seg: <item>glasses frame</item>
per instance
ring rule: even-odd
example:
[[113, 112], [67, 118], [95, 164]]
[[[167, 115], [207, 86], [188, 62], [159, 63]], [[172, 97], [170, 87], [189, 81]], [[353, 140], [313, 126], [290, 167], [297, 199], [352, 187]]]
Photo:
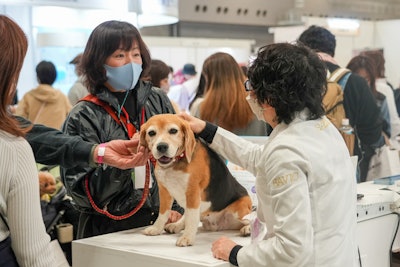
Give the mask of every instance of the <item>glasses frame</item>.
[[244, 83], [244, 87], [247, 92], [252, 91], [255, 89], [253, 88], [249, 79], [247, 79]]

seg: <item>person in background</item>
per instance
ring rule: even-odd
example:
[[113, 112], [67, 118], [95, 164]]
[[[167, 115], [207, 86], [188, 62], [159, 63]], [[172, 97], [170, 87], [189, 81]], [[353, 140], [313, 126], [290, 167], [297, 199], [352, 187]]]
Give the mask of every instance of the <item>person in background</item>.
[[[155, 114], [174, 113], [173, 107], [166, 94], [140, 78], [148, 77], [151, 60], [149, 51], [137, 29], [131, 24], [126, 22], [111, 20], [102, 23], [95, 28], [90, 35], [82, 56], [82, 60], [79, 66], [85, 78], [85, 85], [91, 94], [75, 105], [71, 111], [63, 127], [63, 132], [73, 136], [79, 135], [86, 141], [100, 145], [100, 153], [108, 149], [105, 143], [111, 140], [122, 139], [129, 140], [139, 132], [141, 126], [147, 119]], [[77, 239], [150, 225], [157, 218], [159, 205], [158, 187], [156, 181], [144, 166], [135, 169], [123, 170], [101, 164], [95, 167], [85, 167], [61, 168], [61, 176], [69, 194], [80, 213]], [[184, 210], [175, 204], [170, 218], [173, 222], [179, 219]], [[153, 184], [147, 197], [144, 181], [149, 175]], [[142, 165], [146, 164], [148, 159], [143, 159]], [[101, 159], [102, 153], [97, 155]]]
[[170, 67], [164, 62], [160, 60], [156, 59], [152, 59], [151, 61], [149, 73], [150, 75], [150, 80], [154, 86], [155, 86], [161, 89], [167, 94], [169, 91], [170, 85], [169, 81]]
[[258, 200], [257, 217], [252, 223], [252, 229], [260, 229], [252, 233], [252, 243], [243, 247], [223, 236], [213, 242], [211, 249], [214, 257], [227, 261], [236, 266], [281, 266], [312, 267], [327, 266], [332, 267], [357, 266], [356, 224], [356, 187], [355, 172], [346, 146], [338, 130], [324, 115], [322, 97], [326, 87], [326, 70], [318, 56], [310, 49], [300, 44], [278, 43], [261, 47], [255, 59], [249, 67], [248, 78], [245, 89], [249, 91], [248, 102], [254, 112], [260, 120], [266, 120], [274, 129], [264, 145], [258, 145], [243, 139], [224, 129], [184, 113], [179, 115], [188, 121], [193, 131], [210, 144], [210, 147], [227, 159], [253, 173], [256, 177], [255, 188]]
[[376, 90], [375, 79], [375, 72], [376, 72], [374, 63], [371, 58], [361, 55], [357, 55], [350, 60], [346, 67], [348, 69], [364, 78], [368, 83], [375, 98], [377, 104], [380, 109], [381, 116], [383, 120], [383, 125], [382, 127], [383, 131], [388, 138], [391, 134], [390, 123], [390, 117], [389, 113], [388, 106], [385, 95], [384, 95]]
[[193, 99], [189, 105], [189, 114], [194, 114], [194, 112], [198, 111], [200, 105], [204, 98], [203, 99], [206, 83], [205, 78], [203, 74], [201, 74], [200, 77], [198, 88], [197, 87], [196, 93]]
[[248, 66], [244, 64], [241, 64], [239, 65], [242, 70], [243, 73], [245, 77], [247, 77], [248, 67]]
[[256, 116], [252, 111], [246, 100], [246, 93], [243, 89], [243, 85], [245, 81], [245, 77], [240, 67], [232, 56], [226, 53], [218, 52], [209, 56], [204, 62], [202, 71], [205, 81], [205, 88], [202, 102], [197, 104], [198, 109], [192, 108], [193, 116], [212, 122], [225, 129], [233, 132], [238, 135], [263, 136], [267, 135], [267, 126], [265, 122], [258, 120]]
[[[164, 62], [160, 60], [154, 59], [152, 59], [150, 68], [149, 72], [150, 76], [150, 80], [153, 85], [161, 89], [166, 93], [164, 94], [168, 94], [170, 86], [170, 82], [169, 81], [171, 70], [169, 66]], [[171, 100], [171, 102], [174, 108], [175, 112], [175, 113], [179, 113], [180, 111], [179, 107], [175, 102]]]
[[[344, 90], [344, 99], [343, 103], [345, 112], [351, 125], [355, 131], [356, 140], [354, 150], [354, 155], [358, 156], [358, 171], [357, 180], [365, 183], [368, 171], [370, 159], [374, 154], [376, 149], [383, 146], [385, 142], [382, 133], [382, 126], [383, 122], [381, 118], [379, 109], [375, 101], [375, 99], [365, 79], [356, 74], [350, 74]], [[319, 56], [326, 66], [330, 73], [333, 73], [339, 66], [335, 59], [336, 38], [332, 33], [323, 27], [313, 25], [308, 28], [299, 36], [298, 40], [318, 53]]]
[[170, 99], [176, 102], [180, 108], [181, 111], [189, 112], [189, 105], [195, 96], [196, 92], [199, 82], [199, 76], [194, 65], [190, 63], [188, 63], [183, 66], [182, 72], [185, 80], [182, 84], [178, 85], [172, 86], [168, 95]]
[[38, 87], [27, 92], [19, 102], [15, 114], [26, 118], [30, 120], [34, 123], [39, 123], [53, 128], [60, 129], [69, 112], [71, 109], [71, 105], [67, 97], [60, 91], [52, 87], [52, 85], [55, 81], [57, 76], [56, 68], [52, 62], [48, 61], [41, 61], [36, 67], [37, 79], [39, 83]]
[[397, 111], [399, 116], [400, 116], [400, 86], [399, 86], [393, 90], [396, 106]]
[[17, 83], [27, 50], [28, 44], [26, 36], [22, 30], [16, 23], [6, 16], [0, 14], [0, 50], [2, 54], [0, 58], [0, 98], [1, 102], [0, 109], [0, 149], [1, 153], [0, 164], [0, 266], [15, 267], [51, 267], [56, 266], [54, 255], [50, 243], [50, 238], [46, 231], [42, 219], [40, 205], [38, 175], [32, 150], [24, 137], [29, 128], [22, 129], [15, 118], [9, 114], [8, 107], [12, 102], [15, 92]]
[[390, 118], [390, 125], [391, 131], [390, 140], [390, 146], [396, 149], [400, 149], [400, 145], [398, 141], [397, 142], [397, 137], [400, 133], [400, 119], [398, 115], [395, 101], [394, 94], [392, 87], [387, 83], [385, 76], [385, 61], [383, 51], [377, 50], [371, 50], [367, 51], [364, 51], [360, 54], [367, 56], [371, 58], [375, 66], [375, 80], [376, 90], [381, 93], [386, 97]]
[[82, 53], [80, 53], [74, 57], [69, 63], [74, 65], [75, 69], [75, 74], [77, 75], [77, 79], [69, 90], [68, 95], [69, 100], [72, 105], [74, 105], [82, 98], [89, 94], [88, 90], [87, 89], [83, 84], [83, 77], [81, 72], [78, 67], [77, 67], [80, 62], [82, 55]]

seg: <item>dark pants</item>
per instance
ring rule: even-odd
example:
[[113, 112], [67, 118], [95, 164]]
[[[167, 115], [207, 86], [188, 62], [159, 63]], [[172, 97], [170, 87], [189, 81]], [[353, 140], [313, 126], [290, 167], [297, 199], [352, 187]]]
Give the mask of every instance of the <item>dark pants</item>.
[[11, 246], [11, 238], [9, 237], [7, 237], [4, 241], [0, 242], [0, 267], [17, 267], [19, 266], [17, 262], [16, 258]]

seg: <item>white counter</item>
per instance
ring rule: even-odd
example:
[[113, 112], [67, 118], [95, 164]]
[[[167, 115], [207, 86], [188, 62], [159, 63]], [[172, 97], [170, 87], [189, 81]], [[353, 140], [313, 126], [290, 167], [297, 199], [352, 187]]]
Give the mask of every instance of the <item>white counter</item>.
[[[228, 236], [241, 245], [250, 244], [250, 238], [240, 237], [238, 231], [206, 232], [199, 230], [195, 244], [190, 247], [178, 247], [174, 245], [180, 234], [165, 234], [158, 236], [147, 236], [142, 234], [140, 228], [127, 231], [120, 232], [74, 241], [72, 245], [73, 259], [73, 267], [118, 267], [129, 266], [152, 267], [230, 267], [229, 263], [213, 258], [211, 251], [211, 243], [222, 235]], [[382, 190], [383, 188], [390, 189], [386, 186], [374, 184], [370, 182], [357, 185], [358, 193], [364, 194], [364, 198], [357, 202], [357, 243], [359, 248], [362, 267], [390, 267], [389, 253], [398, 221], [398, 216], [392, 213], [391, 206], [400, 196], [392, 190]], [[393, 248], [398, 248], [399, 236], [396, 241]]]
[[214, 258], [211, 252], [211, 245], [214, 240], [221, 236], [227, 236], [242, 245], [250, 244], [250, 237], [239, 237], [239, 231], [205, 232], [199, 230], [195, 244], [189, 247], [177, 247], [175, 243], [179, 234], [165, 234], [158, 236], [147, 236], [139, 232], [143, 229], [134, 229], [130, 230], [73, 241], [72, 247], [73, 263], [73, 267], [119, 267], [128, 266], [155, 267], [159, 266], [168, 267], [226, 267], [232, 266], [228, 263]]

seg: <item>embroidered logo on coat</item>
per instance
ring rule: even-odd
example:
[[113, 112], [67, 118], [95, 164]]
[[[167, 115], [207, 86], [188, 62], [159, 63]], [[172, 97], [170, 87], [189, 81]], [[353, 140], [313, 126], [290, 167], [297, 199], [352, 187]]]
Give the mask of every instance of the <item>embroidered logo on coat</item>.
[[316, 126], [319, 130], [323, 130], [327, 128], [329, 125], [329, 121], [325, 116], [320, 122], [316, 124]]
[[292, 173], [277, 177], [272, 180], [272, 183], [273, 187], [277, 188], [285, 185], [292, 184], [299, 180], [297, 171], [296, 173]]

